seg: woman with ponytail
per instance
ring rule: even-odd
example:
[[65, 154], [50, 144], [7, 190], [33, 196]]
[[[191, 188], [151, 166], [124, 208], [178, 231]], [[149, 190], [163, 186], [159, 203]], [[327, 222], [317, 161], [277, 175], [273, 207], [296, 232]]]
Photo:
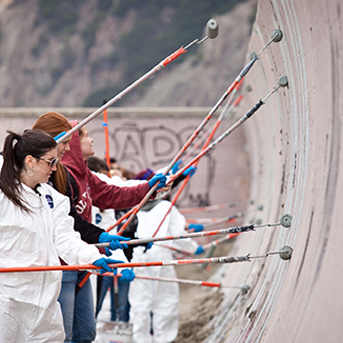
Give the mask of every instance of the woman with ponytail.
[[[53, 138], [40, 130], [27, 130], [21, 136], [11, 131], [5, 139], [3, 154], [3, 163], [0, 174], [0, 266], [4, 267], [60, 265], [59, 256], [69, 264], [86, 264], [91, 263], [100, 267], [102, 271], [112, 271], [107, 264], [118, 262], [106, 258], [94, 247], [84, 243], [73, 229], [73, 220], [68, 214], [70, 206], [68, 198], [59, 193], [46, 183], [56, 168], [58, 160], [56, 143]], [[63, 342], [65, 336], [61, 309], [57, 300], [60, 293], [62, 271], [49, 271], [45, 272], [0, 273], [0, 342]]]
[[[92, 147], [92, 141], [84, 128], [72, 135], [71, 139], [59, 144], [59, 156], [66, 167], [67, 182], [66, 195], [70, 197], [72, 206], [70, 214], [75, 220], [74, 229], [80, 232], [82, 239], [89, 243], [99, 243], [110, 242], [112, 250], [122, 246], [118, 241], [130, 240], [128, 238], [112, 235], [91, 224], [91, 217], [92, 205], [106, 209], [119, 209], [131, 207], [139, 203], [157, 181], [160, 181], [159, 188], [165, 185], [166, 177], [160, 175], [149, 181], [130, 187], [120, 187], [103, 181], [90, 171], [87, 165], [86, 159], [95, 153]], [[85, 272], [69, 272], [63, 272], [63, 278], [61, 294], [59, 299], [62, 309], [66, 333], [66, 342], [90, 342], [94, 340], [96, 335], [96, 325], [93, 299], [90, 280], [88, 279], [80, 289], [78, 285], [84, 278]], [[41, 129], [55, 137], [71, 129], [71, 123], [61, 114], [54, 112], [48, 112], [39, 117], [33, 127], [35, 129]], [[134, 274], [130, 269], [123, 274], [128, 275], [128, 279], [133, 280]], [[58, 188], [53, 175], [51, 180], [55, 188], [63, 192], [63, 188]], [[124, 242], [123, 247], [129, 247]], [[84, 146], [87, 152], [83, 151]]]
[[[62, 284], [61, 292], [58, 300], [61, 306], [66, 337], [65, 342], [79, 341], [75, 334], [73, 340], [73, 328], [78, 327], [77, 323], [88, 322], [79, 330], [82, 340], [86, 342], [94, 341], [96, 334], [96, 325], [91, 284], [89, 279], [80, 289], [78, 286], [86, 272], [68, 271], [63, 271]], [[126, 244], [122, 245], [119, 241], [125, 241], [130, 240], [127, 238], [108, 234], [102, 229], [92, 224], [83, 218], [76, 210], [76, 206], [79, 196], [77, 182], [60, 161], [66, 152], [70, 150], [69, 142], [71, 137], [58, 145], [58, 153], [59, 161], [56, 166], [56, 169], [49, 178], [49, 182], [56, 190], [70, 198], [70, 209], [69, 214], [74, 220], [74, 230], [80, 233], [81, 239], [88, 243], [99, 243], [101, 235], [103, 242], [110, 242], [112, 251], [113, 250], [127, 246]], [[49, 112], [40, 116], [32, 128], [42, 130], [54, 138], [64, 132], [69, 131], [72, 127], [71, 123], [61, 114], [54, 112]], [[60, 261], [64, 264], [64, 261]]]

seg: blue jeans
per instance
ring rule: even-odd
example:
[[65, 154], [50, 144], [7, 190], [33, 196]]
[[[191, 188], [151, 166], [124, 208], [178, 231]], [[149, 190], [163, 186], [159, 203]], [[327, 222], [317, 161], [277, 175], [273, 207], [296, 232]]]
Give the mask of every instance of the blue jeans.
[[96, 326], [92, 290], [89, 278], [76, 295], [76, 287], [86, 274], [88, 272], [67, 271], [63, 271], [62, 284], [61, 292], [58, 300], [61, 306], [63, 317], [65, 332], [65, 342], [80, 343], [86, 343], [94, 341], [96, 336]]
[[117, 313], [116, 308], [118, 308], [118, 321], [129, 322], [129, 313], [130, 305], [128, 301], [128, 294], [130, 282], [121, 281], [118, 277], [118, 286], [117, 307], [116, 304], [116, 297], [114, 291], [114, 278], [111, 276], [102, 276], [102, 283], [101, 288], [99, 293], [99, 297], [96, 312], [96, 317], [100, 311], [102, 307], [103, 302], [108, 289], [110, 289], [111, 303], [111, 321], [116, 321], [117, 317]]

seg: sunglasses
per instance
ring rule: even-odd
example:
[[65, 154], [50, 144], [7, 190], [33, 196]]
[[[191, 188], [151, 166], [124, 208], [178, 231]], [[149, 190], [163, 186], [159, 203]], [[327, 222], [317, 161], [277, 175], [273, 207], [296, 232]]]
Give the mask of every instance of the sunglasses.
[[50, 168], [54, 168], [57, 164], [59, 160], [59, 158], [54, 158], [50, 160], [38, 157], [39, 160], [43, 160], [43, 161], [47, 162]]

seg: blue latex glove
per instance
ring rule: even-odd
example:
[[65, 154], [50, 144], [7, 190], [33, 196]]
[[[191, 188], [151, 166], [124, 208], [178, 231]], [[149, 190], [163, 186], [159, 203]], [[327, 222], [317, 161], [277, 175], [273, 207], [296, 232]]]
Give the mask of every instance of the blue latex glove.
[[202, 224], [189, 224], [188, 226], [188, 230], [193, 229], [194, 229], [194, 232], [199, 232], [203, 231], [204, 227]]
[[124, 243], [120, 243], [120, 241], [128, 241], [131, 239], [129, 238], [116, 235], [110, 235], [109, 233], [105, 232], [103, 232], [99, 237], [99, 243], [110, 243], [109, 248], [112, 250], [127, 248], [128, 248], [128, 245]]
[[196, 251], [195, 254], [196, 255], [198, 255], [205, 252], [205, 251], [202, 246], [199, 246]]
[[183, 172], [183, 174], [182, 175], [192, 177], [195, 173], [197, 171], [197, 167], [193, 166], [192, 166], [188, 168]]
[[112, 253], [110, 249], [106, 247], [105, 248], [105, 255], [108, 257], [112, 255]]
[[152, 178], [148, 181], [149, 185], [150, 188], [152, 188], [158, 181], [159, 183], [157, 187], [157, 190], [161, 188], [165, 187], [167, 179], [168, 178], [164, 175], [160, 173], [158, 174], [157, 174]]
[[152, 245], [153, 247], [153, 242], [148, 242], [146, 245], [144, 252], [145, 254], [147, 250], [151, 249]]
[[120, 280], [125, 282], [129, 282], [133, 281], [135, 277], [135, 273], [130, 269], [125, 269], [121, 271], [121, 273]]
[[176, 174], [176, 173], [179, 169], [179, 167], [182, 162], [182, 160], [178, 160], [173, 166], [171, 170], [172, 174]]
[[93, 263], [94, 266], [101, 267], [100, 272], [100, 274], [103, 274], [107, 272], [113, 272], [114, 275], [117, 275], [117, 269], [113, 269], [113, 270], [107, 265], [110, 264], [119, 263], [123, 263], [123, 261], [116, 260], [112, 259], [100, 258]]

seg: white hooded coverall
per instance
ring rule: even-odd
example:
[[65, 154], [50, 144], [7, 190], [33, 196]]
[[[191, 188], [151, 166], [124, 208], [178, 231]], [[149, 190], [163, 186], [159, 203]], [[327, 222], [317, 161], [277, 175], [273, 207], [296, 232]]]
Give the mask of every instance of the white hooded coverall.
[[[68, 215], [70, 208], [69, 199], [56, 191], [46, 183], [37, 187], [39, 194], [22, 183], [23, 190], [22, 196], [33, 213], [28, 214], [15, 205], [0, 191], [0, 267], [14, 267], [56, 265], [60, 265], [59, 255], [67, 264], [87, 264], [105, 256], [99, 253], [97, 249], [81, 241], [79, 234], [73, 230], [73, 218]], [[57, 300], [60, 293], [62, 271], [0, 273], [0, 343], [47, 342], [64, 342], [64, 333], [62, 315], [60, 306]]]
[[[133, 282], [131, 282], [129, 294], [129, 301], [131, 305], [130, 314], [130, 320], [133, 324], [133, 338], [136, 343], [164, 343], [174, 341], [178, 333], [178, 314], [179, 288], [178, 283], [147, 280], [135, 278]], [[149, 211], [138, 211], [138, 223], [137, 234], [139, 238], [152, 237], [171, 204], [169, 201], [162, 200]], [[135, 247], [132, 262], [142, 262], [168, 260], [173, 259], [172, 250], [160, 246], [157, 241], [152, 247], [144, 253], [145, 247]], [[169, 235], [178, 235], [185, 234], [185, 217], [173, 206], [171, 211], [166, 218], [155, 237], [161, 237]], [[144, 267], [134, 268], [135, 275], [173, 278], [177, 278], [176, 272], [174, 266], [163, 266], [159, 267]], [[163, 241], [163, 245], [170, 245], [174, 247], [192, 252], [196, 251], [198, 245], [194, 240], [188, 239], [181, 239], [172, 241]], [[150, 333], [151, 323], [151, 318], [150, 311], [153, 314], [152, 319], [153, 337]]]

